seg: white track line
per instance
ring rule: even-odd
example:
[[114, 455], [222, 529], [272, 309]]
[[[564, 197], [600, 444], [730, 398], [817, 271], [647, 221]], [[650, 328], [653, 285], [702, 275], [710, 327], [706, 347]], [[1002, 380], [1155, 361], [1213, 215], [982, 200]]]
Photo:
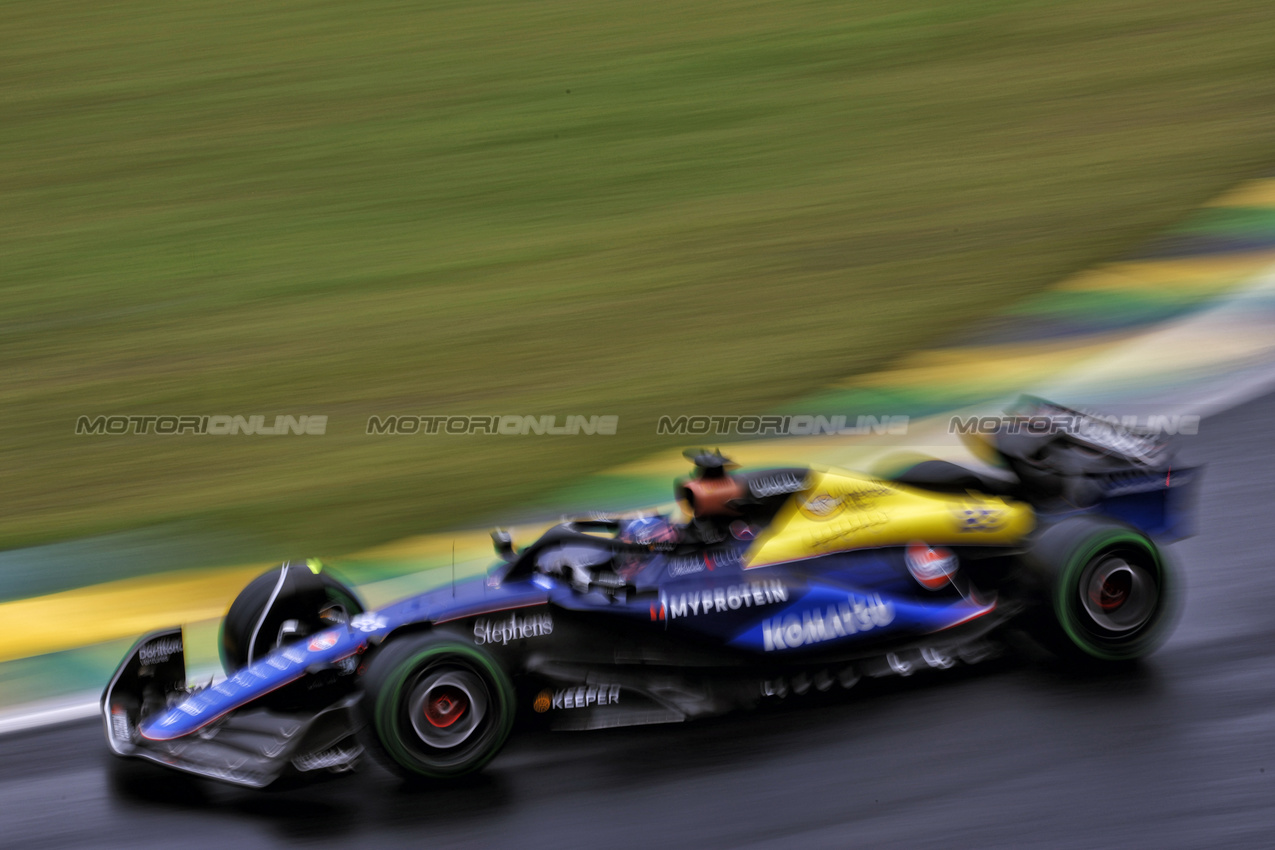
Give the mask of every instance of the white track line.
[[[77, 694], [8, 708], [0, 711], [0, 736], [72, 722], [98, 716], [100, 711], [101, 691]], [[199, 667], [187, 673], [187, 683], [196, 686], [209, 685], [225, 678], [218, 667]]]
[[99, 697], [94, 694], [80, 694], [72, 696], [21, 706], [0, 712], [0, 735], [23, 731], [71, 722], [97, 716], [100, 709]]

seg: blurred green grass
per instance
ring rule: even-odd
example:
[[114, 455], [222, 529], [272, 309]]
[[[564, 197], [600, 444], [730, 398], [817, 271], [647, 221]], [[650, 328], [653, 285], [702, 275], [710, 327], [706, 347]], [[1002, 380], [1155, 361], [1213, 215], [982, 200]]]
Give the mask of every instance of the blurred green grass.
[[[328, 553], [488, 517], [545, 489], [667, 444], [653, 429], [662, 412], [755, 413], [958, 332], [972, 320], [1083, 266], [1124, 253], [1230, 184], [1269, 169], [1275, 133], [1275, 41], [1270, 2], [1155, 0], [1040, 2], [524, 2], [93, 2], [0, 3], [0, 458], [0, 549], [177, 520], [246, 534], [282, 550]], [[397, 413], [619, 414], [618, 437], [366, 437], [366, 417]], [[325, 437], [75, 437], [80, 414], [328, 414]]]

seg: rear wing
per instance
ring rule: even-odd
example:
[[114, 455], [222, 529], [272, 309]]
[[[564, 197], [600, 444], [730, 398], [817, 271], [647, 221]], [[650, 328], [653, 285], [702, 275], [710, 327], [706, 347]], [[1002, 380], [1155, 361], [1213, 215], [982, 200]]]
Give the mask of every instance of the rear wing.
[[[1018, 479], [1013, 494], [1045, 512], [1095, 511], [1123, 521], [1162, 542], [1171, 542], [1194, 534], [1196, 499], [1203, 469], [1177, 463], [1175, 446], [1149, 418], [1147, 425], [1138, 425], [1135, 417], [1117, 417], [1069, 408], [1032, 396], [1023, 396], [1000, 417], [971, 417], [959, 432], [980, 459], [1007, 466]], [[1176, 424], [1168, 435], [1178, 433]]]
[[1202, 467], [1170, 468], [1166, 471], [1115, 473], [1100, 478], [1104, 493], [1098, 504], [1102, 513], [1127, 522], [1163, 543], [1170, 543], [1196, 534], [1196, 504], [1202, 476]]
[[1119, 456], [1137, 465], [1152, 468], [1161, 468], [1171, 460], [1168, 444], [1147, 428], [1125, 423], [1119, 418], [1070, 408], [1032, 396], [1024, 396], [1008, 411], [1016, 420], [1007, 431], [1012, 434], [1048, 435], [1064, 435], [1071, 440], [1101, 453]]

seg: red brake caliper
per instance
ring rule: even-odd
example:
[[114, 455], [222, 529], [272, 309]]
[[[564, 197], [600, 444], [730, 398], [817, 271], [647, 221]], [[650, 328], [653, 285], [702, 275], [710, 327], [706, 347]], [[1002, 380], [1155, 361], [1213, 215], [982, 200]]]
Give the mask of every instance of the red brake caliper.
[[467, 708], [467, 701], [463, 693], [455, 690], [447, 690], [428, 700], [425, 709], [426, 718], [431, 725], [440, 728], [445, 728], [451, 726], [463, 715]]
[[1121, 580], [1113, 581], [1111, 576], [1105, 581], [1096, 597], [1092, 600], [1104, 610], [1110, 611], [1120, 607], [1126, 600], [1128, 593], [1128, 579], [1121, 574]]

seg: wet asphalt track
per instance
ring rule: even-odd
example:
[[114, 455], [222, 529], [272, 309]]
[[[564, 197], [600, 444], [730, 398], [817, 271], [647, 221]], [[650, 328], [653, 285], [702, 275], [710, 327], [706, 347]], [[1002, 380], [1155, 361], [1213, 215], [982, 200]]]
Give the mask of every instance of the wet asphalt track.
[[423, 791], [406, 787], [378, 768], [291, 791], [243, 792], [112, 759], [93, 721], [0, 738], [0, 847], [408, 847], [658, 847], [1149, 848], [1275, 847], [1275, 566], [1270, 539], [1275, 528], [1275, 396], [1268, 396], [1204, 423], [1192, 449], [1208, 463], [1199, 536], [1172, 548], [1188, 586], [1179, 626], [1167, 645], [1135, 670], [1081, 681], [1045, 666], [1013, 661], [868, 685], [838, 702], [677, 726], [517, 738], [481, 777], [464, 785]]

